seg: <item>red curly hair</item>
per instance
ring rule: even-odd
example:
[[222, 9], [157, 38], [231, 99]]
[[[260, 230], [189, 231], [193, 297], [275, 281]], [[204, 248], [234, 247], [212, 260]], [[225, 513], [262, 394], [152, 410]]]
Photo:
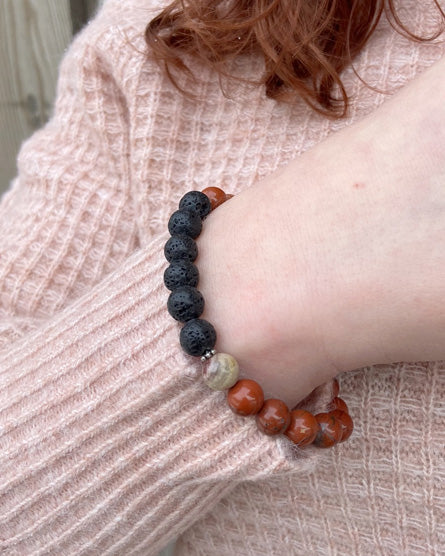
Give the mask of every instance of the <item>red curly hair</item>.
[[[173, 83], [185, 94], [190, 94], [179, 87], [173, 70], [191, 72], [181, 54], [191, 54], [212, 67], [222, 76], [229, 77], [227, 63], [238, 55], [257, 51], [265, 57], [265, 71], [258, 84], [264, 85], [268, 97], [288, 101], [300, 97], [313, 109], [329, 118], [341, 118], [347, 114], [348, 97], [340, 77], [341, 72], [361, 50], [374, 31], [384, 11], [392, 27], [405, 36], [415, 41], [430, 41], [436, 39], [444, 30], [445, 15], [437, 0], [433, 0], [440, 13], [440, 27], [431, 37], [418, 37], [403, 25], [394, 7], [394, 0], [174, 0], [148, 24], [145, 34], [146, 41], [152, 54], [159, 63], [163, 65]], [[342, 98], [334, 98], [331, 91], [337, 83]], [[397, 26], [405, 32], [398, 31]]]

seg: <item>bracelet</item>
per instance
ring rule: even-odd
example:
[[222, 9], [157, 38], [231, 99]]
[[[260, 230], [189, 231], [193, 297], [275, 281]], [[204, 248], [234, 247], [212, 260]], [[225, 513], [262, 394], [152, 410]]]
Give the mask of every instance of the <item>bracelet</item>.
[[239, 379], [239, 365], [234, 357], [225, 353], [217, 353], [214, 348], [217, 336], [214, 327], [208, 321], [199, 318], [204, 309], [204, 298], [197, 288], [200, 273], [193, 263], [199, 254], [195, 240], [201, 232], [203, 222], [210, 212], [233, 196], [216, 187], [209, 187], [201, 191], [190, 191], [183, 196], [179, 203], [179, 209], [172, 214], [168, 223], [168, 229], [171, 235], [164, 248], [165, 257], [170, 264], [164, 272], [164, 284], [171, 292], [168, 299], [167, 306], [170, 315], [179, 322], [185, 323], [180, 332], [180, 344], [187, 354], [199, 357], [205, 364], [202, 374], [205, 383], [212, 389], [218, 391], [227, 390], [227, 402], [233, 413], [244, 416], [255, 415], [257, 426], [264, 433], [268, 435], [285, 434], [294, 444], [300, 446], [312, 445], [323, 448], [330, 447], [349, 438], [353, 430], [353, 423], [346, 404], [338, 395], [339, 391], [338, 380], [334, 379], [333, 397], [329, 412], [313, 414], [303, 409], [295, 409], [291, 411], [283, 401], [273, 398], [264, 400], [264, 394], [261, 387], [256, 381], [248, 379]]

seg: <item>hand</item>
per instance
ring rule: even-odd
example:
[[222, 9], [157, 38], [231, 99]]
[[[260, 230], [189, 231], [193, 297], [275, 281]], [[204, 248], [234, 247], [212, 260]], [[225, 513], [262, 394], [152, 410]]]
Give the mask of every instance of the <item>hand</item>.
[[203, 316], [215, 326], [218, 335], [217, 350], [229, 352], [238, 359], [244, 375], [259, 381], [267, 397], [279, 397], [292, 407], [316, 387], [339, 373], [372, 364], [405, 361], [445, 359], [445, 157], [445, 108], [441, 95], [430, 92], [445, 91], [445, 60], [440, 60], [365, 119], [335, 134], [263, 181], [226, 202], [207, 218], [198, 241], [200, 278], [199, 288], [207, 302]]

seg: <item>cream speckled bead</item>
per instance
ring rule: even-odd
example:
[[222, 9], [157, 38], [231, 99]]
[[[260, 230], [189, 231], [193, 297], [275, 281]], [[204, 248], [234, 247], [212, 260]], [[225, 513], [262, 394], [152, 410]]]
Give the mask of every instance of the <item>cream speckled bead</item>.
[[238, 363], [234, 357], [225, 353], [216, 353], [210, 360], [203, 370], [203, 378], [205, 382], [211, 389], [219, 391], [231, 388], [238, 380], [239, 374], [239, 367]]

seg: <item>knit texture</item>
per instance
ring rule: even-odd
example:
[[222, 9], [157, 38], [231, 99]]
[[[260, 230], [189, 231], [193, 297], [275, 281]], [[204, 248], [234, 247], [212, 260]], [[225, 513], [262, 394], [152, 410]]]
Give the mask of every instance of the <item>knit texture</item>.
[[[440, 555], [445, 547], [445, 467], [444, 362], [401, 363], [359, 369], [341, 376], [341, 390], [354, 419], [355, 430], [349, 441], [330, 450], [296, 449], [286, 437], [270, 438], [258, 432], [254, 420], [237, 417], [228, 408], [223, 393], [210, 391], [200, 378], [201, 362], [182, 353], [178, 339], [179, 326], [165, 310], [168, 294], [162, 282], [167, 221], [184, 192], [215, 184], [236, 195], [333, 133], [375, 110], [387, 97], [367, 88], [349, 68], [342, 74], [353, 104], [349, 119], [333, 122], [312, 112], [303, 102], [290, 107], [266, 98], [262, 89], [232, 82], [229, 99], [222, 94], [217, 75], [200, 67], [199, 102], [181, 96], [146, 54], [142, 31], [162, 3], [149, 0], [108, 0], [94, 21], [77, 37], [61, 64], [56, 106], [51, 121], [21, 147], [18, 175], [0, 205], [0, 555], [152, 556], [177, 536], [176, 556], [373, 555]], [[442, 43], [418, 45], [397, 34], [383, 17], [374, 36], [354, 64], [361, 78], [391, 95], [445, 53]], [[429, 33], [438, 22], [433, 4], [402, 0], [400, 14], [413, 31]], [[249, 77], [259, 76], [262, 60], [245, 55], [234, 62], [234, 71]], [[324, 411], [332, 393], [329, 383], [315, 395], [313, 411]]]

